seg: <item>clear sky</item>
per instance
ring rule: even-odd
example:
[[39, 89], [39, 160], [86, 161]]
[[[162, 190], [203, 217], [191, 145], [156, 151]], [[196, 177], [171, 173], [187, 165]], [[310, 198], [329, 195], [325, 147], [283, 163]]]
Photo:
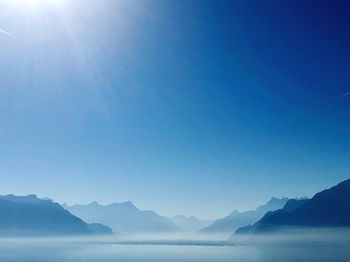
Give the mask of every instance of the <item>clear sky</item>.
[[184, 214], [210, 218], [223, 216], [235, 209], [247, 210], [265, 202], [272, 196], [307, 196], [350, 177], [350, 16], [350, 4], [346, 1], [285, 1], [127, 0], [0, 0], [0, 193], [31, 194], [50, 197], [60, 202], [85, 203], [95, 200], [103, 203], [131, 200], [140, 208], [151, 209], [165, 215]]

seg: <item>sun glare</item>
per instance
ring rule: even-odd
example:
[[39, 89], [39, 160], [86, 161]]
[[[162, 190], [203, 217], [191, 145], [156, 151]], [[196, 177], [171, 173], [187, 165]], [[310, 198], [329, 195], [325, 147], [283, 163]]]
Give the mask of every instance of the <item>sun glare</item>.
[[65, 4], [66, 0], [8, 0], [10, 3], [20, 7], [37, 8], [46, 6], [57, 7], [61, 7]]

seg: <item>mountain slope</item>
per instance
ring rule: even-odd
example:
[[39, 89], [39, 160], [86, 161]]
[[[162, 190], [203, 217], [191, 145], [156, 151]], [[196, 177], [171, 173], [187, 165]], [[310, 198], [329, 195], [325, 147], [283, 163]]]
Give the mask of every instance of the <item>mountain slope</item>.
[[[98, 229], [93, 232], [89, 229], [89, 225], [79, 218], [70, 213], [57, 203], [50, 200], [39, 199], [36, 195], [21, 196], [10, 195], [0, 196], [0, 236], [9, 235], [65, 235], [88, 234], [101, 232]], [[107, 229], [105, 226], [104, 228], [105, 232]]]
[[200, 229], [200, 233], [213, 234], [221, 234], [229, 236], [238, 228], [250, 223], [253, 223], [260, 219], [265, 213], [272, 210], [276, 210], [282, 208], [285, 204], [289, 198], [282, 198], [280, 199], [272, 197], [265, 205], [260, 206], [255, 210], [243, 212], [234, 211], [229, 215], [223, 218], [216, 221], [210, 226], [201, 230]]
[[184, 231], [189, 232], [196, 232], [202, 228], [209, 226], [213, 221], [211, 220], [205, 220], [199, 219], [193, 216], [189, 216], [189, 217], [182, 215], [179, 215], [169, 218]]
[[350, 227], [350, 179], [349, 179], [329, 189], [319, 192], [311, 199], [302, 203], [299, 202], [294, 208], [290, 209], [290, 206], [286, 206], [282, 209], [272, 212], [267, 213], [261, 220], [251, 226], [247, 226], [238, 230], [237, 233], [265, 233], [277, 231], [284, 228], [289, 227]]
[[78, 216], [89, 222], [95, 222], [102, 223], [109, 226], [114, 230], [121, 233], [131, 234], [144, 233], [161, 233], [178, 231], [179, 227], [169, 219], [159, 215], [152, 211], [142, 211], [135, 207], [132, 202], [116, 203], [105, 205], [101, 205], [96, 202], [85, 205], [79, 205], [69, 206], [65, 205], [63, 206], [73, 214]]

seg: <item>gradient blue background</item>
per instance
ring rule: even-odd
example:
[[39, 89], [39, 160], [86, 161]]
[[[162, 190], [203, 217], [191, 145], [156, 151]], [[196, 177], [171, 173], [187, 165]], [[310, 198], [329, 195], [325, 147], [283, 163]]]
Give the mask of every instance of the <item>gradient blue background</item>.
[[155, 210], [165, 215], [192, 214], [209, 218], [219, 217], [235, 209], [244, 210], [253, 208], [274, 196], [311, 196], [318, 191], [348, 178], [350, 169], [350, 90], [349, 79], [350, 65], [350, 4], [346, 1], [155, 1], [69, 0], [58, 6], [43, 1], [35, 6], [12, 4], [7, 0], [0, 0], [0, 28], [11, 34], [0, 33], [0, 193], [36, 194], [69, 203], [99, 201], [103, 203], [131, 200], [140, 207]]

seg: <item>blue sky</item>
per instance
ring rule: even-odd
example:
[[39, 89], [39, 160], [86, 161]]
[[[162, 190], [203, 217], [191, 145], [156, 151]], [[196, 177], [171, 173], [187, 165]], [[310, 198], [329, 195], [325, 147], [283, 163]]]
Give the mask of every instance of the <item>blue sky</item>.
[[161, 1], [75, 0], [31, 0], [26, 4], [19, 0], [1, 0], [0, 8], [0, 193], [35, 194], [70, 203], [85, 203], [95, 200], [103, 203], [131, 200], [141, 208], [153, 209], [164, 215], [191, 214], [209, 218], [219, 217], [235, 209], [244, 210], [253, 208], [274, 196], [311, 196], [316, 192], [348, 178], [350, 173], [350, 94], [349, 76], [350, 66], [349, 4], [345, 1]]

